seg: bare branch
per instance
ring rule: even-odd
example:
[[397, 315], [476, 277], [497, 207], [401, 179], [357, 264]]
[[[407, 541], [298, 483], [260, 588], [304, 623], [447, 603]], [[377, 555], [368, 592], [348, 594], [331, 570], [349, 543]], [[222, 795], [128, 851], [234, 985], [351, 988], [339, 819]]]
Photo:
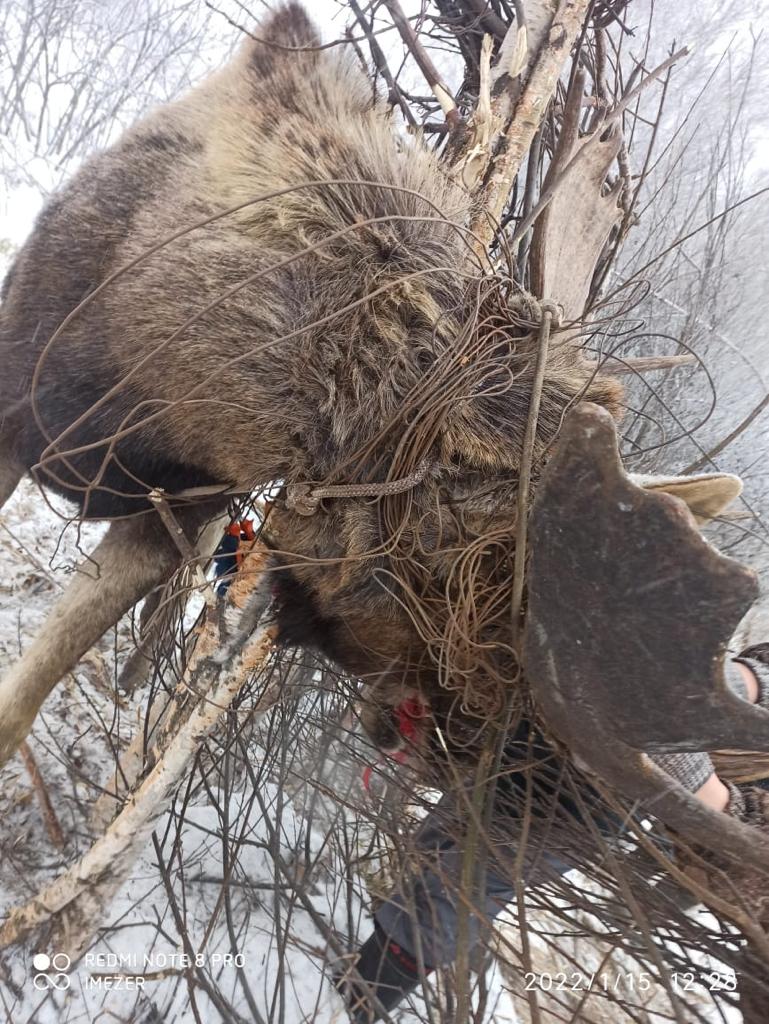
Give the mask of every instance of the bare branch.
[[383, 0], [407, 48], [411, 53], [439, 103], [449, 125], [453, 127], [460, 123], [459, 111], [448, 87], [443, 81], [434, 64], [402, 8], [399, 0]]
[[[214, 615], [209, 616], [196, 648], [196, 654], [187, 669], [188, 684], [180, 690], [176, 713], [169, 717], [157, 761], [144, 779], [134, 788], [120, 813], [88, 852], [27, 905], [13, 910], [0, 930], [0, 949], [18, 943], [42, 925], [52, 925], [58, 933], [58, 948], [67, 950], [75, 960], [91, 939], [100, 922], [105, 902], [109, 901], [130, 870], [139, 851], [147, 841], [157, 816], [165, 809], [175, 789], [201, 745], [241, 689], [247, 677], [264, 665], [273, 648], [274, 628], [259, 623], [269, 601], [263, 573], [268, 556], [263, 549], [256, 549], [241, 572], [249, 599], [242, 605], [244, 594], [227, 595], [232, 621], [223, 635]], [[190, 703], [188, 694], [195, 693], [198, 699]]]
[[485, 174], [477, 198], [481, 211], [472, 226], [473, 231], [487, 244], [493, 236], [509, 198], [510, 189], [553, 95], [562, 68], [581, 29], [589, 6], [588, 0], [561, 0], [546, 41], [539, 53], [523, 92], [515, 108], [514, 120], [510, 124], [499, 125], [499, 138], [504, 137], [504, 146], [499, 146], [494, 139], [495, 153]]
[[604, 374], [621, 375], [635, 373], [651, 372], [663, 369], [670, 369], [698, 363], [696, 358], [692, 353], [672, 356], [631, 357], [626, 359], [614, 356], [598, 361], [588, 361], [587, 365]]

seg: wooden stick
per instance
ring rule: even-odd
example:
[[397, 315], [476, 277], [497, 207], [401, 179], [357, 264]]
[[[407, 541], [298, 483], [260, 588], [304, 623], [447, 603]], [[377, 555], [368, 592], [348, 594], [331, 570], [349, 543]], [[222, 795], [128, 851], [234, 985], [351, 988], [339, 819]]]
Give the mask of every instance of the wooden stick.
[[157, 510], [161, 519], [185, 561], [189, 566], [194, 575], [199, 588], [209, 608], [216, 606], [216, 597], [213, 587], [207, 580], [203, 571], [203, 558], [195, 545], [190, 542], [172, 511], [164, 491], [158, 488], [151, 490], [148, 497]]
[[58, 850], [63, 850], [66, 844], [59, 822], [50, 799], [48, 791], [33, 754], [25, 740], [19, 745], [19, 752], [32, 782], [33, 787], [49, 837]]

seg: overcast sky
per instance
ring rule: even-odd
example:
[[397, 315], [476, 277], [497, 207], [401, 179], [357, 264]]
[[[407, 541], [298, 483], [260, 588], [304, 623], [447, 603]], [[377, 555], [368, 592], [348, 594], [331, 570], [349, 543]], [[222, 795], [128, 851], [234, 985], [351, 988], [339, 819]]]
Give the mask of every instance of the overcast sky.
[[[17, 246], [23, 242], [44, 199], [59, 177], [52, 167], [47, 166], [44, 158], [24, 151], [24, 135], [19, 138], [2, 140], [4, 146], [16, 145], [17, 157], [32, 174], [39, 187], [13, 180], [6, 175], [0, 183], [0, 240], [5, 239]], [[735, 55], [750, 45], [752, 27], [750, 18], [761, 12], [751, 4], [750, 14], [711, 33], [706, 32], [710, 21], [706, 11], [711, 7], [714, 14], [724, 8], [719, 0], [707, 0], [698, 6], [700, 16], [697, 22], [676, 17], [673, 11], [681, 11], [685, 5], [666, 9], [665, 18], [670, 18], [679, 36], [677, 44], [687, 40], [680, 37], [688, 31], [698, 49], [690, 59], [691, 73], [707, 78], [707, 72], [730, 47]], [[325, 42], [342, 37], [348, 15], [335, 0], [312, 0], [306, 4], [320, 28]], [[198, 73], [215, 68], [226, 56], [227, 47], [236, 33], [221, 16], [215, 16], [222, 33], [206, 34], [206, 47], [199, 52]], [[769, 112], [764, 117], [753, 115], [750, 125], [753, 148], [751, 156], [751, 176], [759, 177], [769, 165]], [[377, 36], [393, 67], [400, 65], [402, 47], [396, 32], [388, 31]], [[243, 5], [234, 0], [218, 0], [217, 7], [240, 24], [244, 23]], [[646, 0], [636, 0], [631, 5], [628, 20], [636, 19], [639, 26], [645, 25]], [[667, 30], [655, 37], [652, 51], [663, 55], [672, 41]], [[415, 14], [421, 9], [421, 0], [402, 0], [406, 13]], [[438, 52], [436, 61], [448, 79], [452, 77], [447, 57]], [[629, 43], [630, 52], [640, 51], [644, 31]], [[106, 0], [101, 9], [117, 9], [116, 0]], [[418, 72], [413, 72], [412, 84], [420, 85]], [[251, 7], [257, 12], [267, 4], [255, 3]], [[70, 175], [77, 165], [72, 161], [66, 168]], [[122, 126], [116, 122], [114, 134], [119, 135]], [[0, 89], [5, 85], [0, 70]], [[92, 5], [84, 0], [84, 6], [92, 10]], [[53, 90], [54, 112], [57, 93]], [[34, 121], [34, 109], [29, 118]]]

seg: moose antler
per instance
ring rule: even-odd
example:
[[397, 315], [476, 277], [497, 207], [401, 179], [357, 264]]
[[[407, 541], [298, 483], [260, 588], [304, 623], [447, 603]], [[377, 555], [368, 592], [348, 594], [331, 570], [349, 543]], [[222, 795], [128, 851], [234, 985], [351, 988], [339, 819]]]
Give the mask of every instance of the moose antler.
[[726, 685], [722, 666], [727, 644], [738, 623], [758, 595], [755, 573], [716, 551], [696, 530], [687, 508], [669, 495], [646, 491], [631, 482], [621, 467], [614, 420], [603, 408], [583, 402], [568, 417], [555, 454], [543, 476], [532, 513], [528, 608], [525, 641], [525, 667], [533, 694], [548, 725], [581, 765], [631, 799], [643, 801], [655, 816], [687, 840], [724, 853], [764, 870], [769, 862], [769, 838], [722, 814], [709, 810], [644, 756], [648, 752], [713, 751], [720, 749], [769, 750], [769, 713], [740, 700]]
[[532, 291], [560, 304], [567, 319], [579, 318], [583, 314], [595, 270], [613, 228], [621, 221], [623, 212], [618, 202], [622, 182], [620, 178], [608, 191], [605, 185], [607, 175], [622, 146], [622, 135], [618, 125], [597, 129], [590, 135], [579, 138], [579, 122], [585, 79], [581, 71], [574, 78], [564, 109], [563, 128], [557, 149], [548, 171], [537, 208], [543, 208], [535, 223], [531, 249]]

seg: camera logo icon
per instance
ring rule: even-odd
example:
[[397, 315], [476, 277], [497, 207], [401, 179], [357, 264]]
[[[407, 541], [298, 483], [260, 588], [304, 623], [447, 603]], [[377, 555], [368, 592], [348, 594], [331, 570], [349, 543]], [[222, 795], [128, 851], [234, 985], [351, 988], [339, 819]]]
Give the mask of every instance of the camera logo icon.
[[62, 991], [69, 989], [71, 980], [68, 974], [71, 964], [71, 958], [66, 953], [56, 953], [51, 956], [44, 953], [35, 953], [32, 963], [36, 973], [33, 978], [33, 986], [40, 991], [54, 989]]

